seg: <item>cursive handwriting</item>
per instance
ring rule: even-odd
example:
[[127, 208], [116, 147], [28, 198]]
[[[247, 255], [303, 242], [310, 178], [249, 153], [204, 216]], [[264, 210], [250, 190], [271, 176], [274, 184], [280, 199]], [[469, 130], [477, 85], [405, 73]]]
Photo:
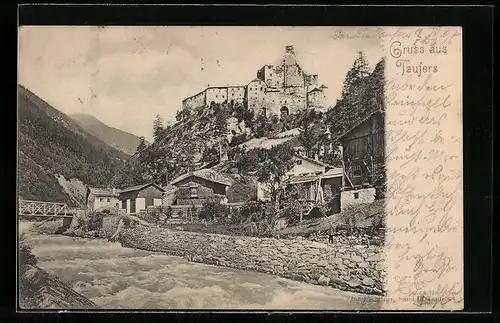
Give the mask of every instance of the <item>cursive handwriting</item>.
[[385, 33], [389, 74], [386, 80], [385, 100], [387, 113], [385, 136], [386, 134], [387, 192], [386, 220], [388, 267], [388, 276], [391, 286], [390, 296], [420, 308], [445, 308], [463, 303], [461, 242], [462, 236], [462, 182], [461, 127], [455, 115], [460, 115], [461, 106], [457, 104], [457, 98], [461, 99], [459, 78], [452, 75], [452, 71], [458, 71], [462, 66], [445, 66], [459, 60], [452, 60], [453, 53], [460, 53], [456, 46], [461, 40], [461, 31], [457, 28], [405, 28], [392, 28]]

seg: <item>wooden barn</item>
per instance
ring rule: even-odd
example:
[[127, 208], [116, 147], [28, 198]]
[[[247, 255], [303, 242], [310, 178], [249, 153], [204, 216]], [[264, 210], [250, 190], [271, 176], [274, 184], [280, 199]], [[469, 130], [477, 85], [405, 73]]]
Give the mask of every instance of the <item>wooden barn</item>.
[[359, 203], [372, 202], [375, 198], [375, 190], [381, 178], [385, 178], [385, 116], [384, 111], [376, 110], [366, 118], [350, 129], [338, 138], [342, 148], [343, 177], [341, 202], [342, 208], [353, 203]]
[[161, 206], [163, 202], [163, 194], [165, 191], [164, 189], [154, 183], [149, 183], [130, 187], [120, 190], [119, 199], [121, 203], [121, 208], [126, 210], [126, 214], [135, 214], [145, 210], [151, 206]]
[[223, 179], [221, 175], [210, 169], [204, 169], [185, 174], [177, 178], [170, 183], [178, 189], [176, 198], [174, 202], [175, 205], [201, 205], [206, 202], [216, 200], [220, 202], [224, 201], [226, 197], [227, 188], [232, 184], [225, 179]]

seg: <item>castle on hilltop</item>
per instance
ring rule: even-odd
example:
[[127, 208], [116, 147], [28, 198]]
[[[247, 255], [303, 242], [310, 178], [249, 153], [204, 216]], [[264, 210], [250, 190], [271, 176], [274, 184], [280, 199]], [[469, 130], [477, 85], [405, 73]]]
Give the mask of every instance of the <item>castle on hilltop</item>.
[[208, 106], [212, 103], [235, 102], [246, 104], [248, 108], [264, 114], [268, 117], [273, 115], [282, 116], [294, 113], [301, 109], [311, 108], [316, 109], [325, 109], [326, 85], [318, 86], [318, 74], [308, 74], [297, 64], [293, 45], [285, 46], [285, 54], [278, 65], [265, 65], [257, 71], [257, 77], [246, 85], [218, 86], [209, 87], [197, 94], [183, 100], [183, 108], [187, 109]]

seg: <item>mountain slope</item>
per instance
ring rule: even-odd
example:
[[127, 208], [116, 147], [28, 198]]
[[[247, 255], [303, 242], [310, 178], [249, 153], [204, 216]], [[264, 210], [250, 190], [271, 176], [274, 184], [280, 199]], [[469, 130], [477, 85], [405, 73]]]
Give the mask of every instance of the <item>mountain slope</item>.
[[139, 137], [130, 133], [108, 126], [93, 116], [86, 114], [74, 114], [69, 116], [74, 120], [84, 129], [89, 133], [93, 135], [108, 145], [129, 155], [133, 155], [140, 141]]
[[22, 86], [19, 86], [18, 99], [18, 178], [19, 194], [22, 198], [49, 201], [74, 203], [59, 182], [55, 175], [62, 175], [68, 180], [74, 178], [92, 186], [107, 185], [117, 170], [122, 167], [128, 156], [123, 153], [112, 148], [94, 136], [88, 133], [68, 116], [54, 108], [37, 96]]

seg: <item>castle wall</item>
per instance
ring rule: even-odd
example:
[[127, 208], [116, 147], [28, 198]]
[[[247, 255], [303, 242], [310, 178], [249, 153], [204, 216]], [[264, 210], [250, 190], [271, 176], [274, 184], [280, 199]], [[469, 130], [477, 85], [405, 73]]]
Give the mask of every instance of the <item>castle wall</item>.
[[287, 46], [285, 55], [282, 60], [280, 65], [265, 65], [257, 71], [257, 79], [253, 80], [246, 86], [209, 87], [203, 92], [183, 101], [183, 107], [191, 108], [209, 105], [212, 101], [216, 103], [230, 102], [232, 99], [234, 102], [247, 103], [248, 107], [258, 113], [265, 109], [267, 117], [271, 117], [274, 114], [280, 116], [282, 107], [287, 107], [289, 114], [295, 113], [299, 110], [309, 107], [320, 108], [324, 105], [325, 96], [323, 90], [311, 92], [310, 91], [317, 87], [317, 74], [307, 75], [297, 63], [293, 49], [293, 46]]
[[211, 87], [206, 90], [206, 104], [209, 105], [213, 102], [218, 103], [223, 103], [223, 102], [228, 100], [228, 87]]
[[294, 65], [285, 66], [285, 86], [288, 87], [292, 86], [295, 87], [304, 87], [305, 85], [304, 74], [302, 70], [298, 64], [294, 64]]
[[227, 93], [228, 101], [229, 103], [232, 99], [233, 100], [235, 104], [236, 102], [243, 103], [246, 97], [246, 87], [244, 86], [230, 86], [232, 87], [228, 87]]
[[325, 103], [325, 95], [323, 91], [316, 90], [311, 92], [310, 91], [307, 95], [308, 105], [310, 108], [323, 108]]
[[184, 100], [183, 103], [183, 108], [186, 109], [191, 109], [200, 107], [205, 105], [205, 100], [206, 90], [203, 91], [191, 97]]

